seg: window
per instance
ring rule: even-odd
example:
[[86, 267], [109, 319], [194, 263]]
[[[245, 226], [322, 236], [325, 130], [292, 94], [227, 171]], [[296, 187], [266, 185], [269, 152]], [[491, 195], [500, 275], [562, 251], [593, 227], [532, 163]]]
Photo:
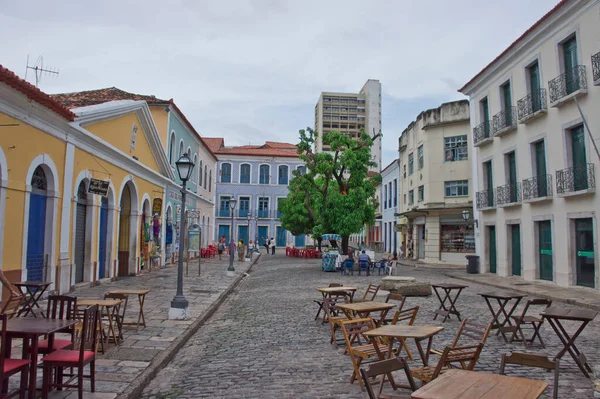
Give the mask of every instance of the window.
[[222, 217], [230, 217], [230, 201], [231, 197], [229, 196], [222, 196], [220, 199], [219, 212], [219, 216]]
[[418, 187], [418, 201], [421, 202], [424, 200], [424, 185], [422, 185]]
[[268, 165], [260, 165], [259, 172], [259, 184], [269, 184], [270, 171], [268, 170], [270, 169]]
[[414, 172], [414, 158], [413, 153], [410, 153], [409, 156], [409, 162], [408, 160], [409, 166], [408, 165], [409, 170], [409, 175], [412, 175]]
[[422, 145], [418, 147], [418, 168], [419, 170], [423, 168], [424, 166], [424, 153], [423, 145]]
[[179, 150], [179, 158], [181, 158], [183, 156], [184, 152], [184, 145], [183, 141], [180, 141]]
[[203, 171], [203, 162], [201, 159], [200, 162], [198, 169], [198, 186], [200, 186], [201, 187], [203, 183], [202, 175]]
[[445, 161], [448, 162], [460, 161], [468, 159], [468, 146], [467, 135], [463, 135], [459, 136], [448, 137], [444, 138], [444, 145]]
[[[211, 192], [212, 184], [212, 171], [213, 170], [209, 171], [209, 182], [208, 191]], [[206, 177], [206, 165], [205, 167], [205, 179]], [[206, 187], [206, 178], [205, 180], [205, 189]]]
[[269, 198], [267, 197], [261, 197], [259, 198], [258, 207], [258, 217], [261, 218], [268, 218], [269, 216]]
[[277, 218], [280, 218], [282, 214], [281, 211], [281, 200], [285, 199], [283, 198], [277, 198]]
[[459, 224], [457, 225], [440, 224], [440, 240], [441, 252], [462, 253], [475, 253], [475, 244], [474, 229], [472, 224], [468, 225]]
[[173, 166], [175, 161], [174, 157], [176, 138], [175, 140], [175, 135], [174, 131], [171, 135], [170, 145], [169, 158], [169, 163]]
[[403, 176], [405, 179], [407, 175], [406, 171], [407, 173], [406, 169], [406, 165], [407, 164], [403, 165]]
[[407, 197], [405, 193], [403, 196], [403, 203], [406, 204], [407, 202]]
[[247, 216], [250, 208], [250, 197], [240, 197], [238, 202], [239, 204], [238, 208], [239, 210], [239, 217], [243, 218]]
[[445, 182], [445, 197], [449, 197], [469, 196], [468, 187], [468, 180], [463, 180], [459, 181], [449, 181]]
[[392, 183], [390, 182], [387, 186], [387, 190], [389, 191], [388, 204], [388, 208], [391, 208], [392, 206]]
[[288, 166], [286, 165], [280, 165], [278, 168], [278, 184], [283, 185], [287, 185], [288, 183]]
[[250, 164], [242, 164], [240, 167], [240, 183], [244, 183], [249, 184], [250, 182], [250, 171], [251, 169]]
[[397, 188], [397, 179], [394, 179], [393, 184], [393, 205], [396, 206], [397, 206], [397, 193], [398, 195]]
[[298, 175], [302, 175], [306, 174], [306, 167], [302, 165], [303, 166], [298, 166], [297, 169]]
[[223, 163], [221, 167], [221, 183], [231, 183], [231, 164], [227, 163]]
[[409, 193], [409, 203], [407, 204], [412, 205], [414, 202], [414, 190], [410, 190]]
[[385, 185], [384, 188], [384, 202], [383, 200], [384, 209], [387, 209], [388, 195], [387, 185]]
[[[192, 173], [192, 182], [197, 183], [197, 176], [198, 174], [196, 170], [196, 173]], [[193, 161], [194, 165], [198, 165], [197, 156], [195, 153], [194, 156]]]

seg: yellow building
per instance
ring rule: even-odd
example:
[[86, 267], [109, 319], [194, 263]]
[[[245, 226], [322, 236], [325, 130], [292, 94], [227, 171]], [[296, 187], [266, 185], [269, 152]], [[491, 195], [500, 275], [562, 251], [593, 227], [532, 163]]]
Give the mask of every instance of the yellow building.
[[[92, 283], [100, 279], [137, 274], [141, 267], [140, 256], [148, 235], [143, 229], [151, 221], [154, 199], [160, 199], [161, 215], [167, 187], [175, 186], [173, 171], [167, 159], [147, 103], [143, 101], [117, 101], [69, 110], [53, 99], [0, 65], [0, 212], [0, 266], [11, 281], [30, 280], [45, 280], [54, 283], [49, 289], [64, 293], [77, 283]], [[88, 188], [92, 179], [107, 182], [109, 188], [106, 197], [91, 193]]]

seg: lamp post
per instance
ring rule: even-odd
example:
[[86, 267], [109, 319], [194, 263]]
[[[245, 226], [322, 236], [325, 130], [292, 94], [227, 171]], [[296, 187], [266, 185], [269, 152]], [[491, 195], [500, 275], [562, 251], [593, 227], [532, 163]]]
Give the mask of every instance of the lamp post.
[[249, 209], [246, 216], [247, 220], [247, 225], [248, 225], [247, 229], [248, 233], [247, 244], [246, 258], [250, 258], [250, 252], [249, 254], [250, 249], [249, 245], [250, 229], [250, 221], [252, 218], [251, 212]]
[[186, 152], [179, 160], [175, 162], [178, 174], [182, 182], [181, 195], [182, 209], [180, 223], [180, 239], [178, 265], [177, 278], [177, 289], [176, 294], [171, 302], [171, 306], [169, 312], [169, 319], [174, 320], [182, 320], [189, 319], [189, 304], [183, 293], [183, 267], [184, 249], [183, 240], [185, 236], [185, 220], [186, 214], [185, 210], [186, 200], [186, 183], [190, 178], [195, 165]]
[[235, 246], [231, 244], [234, 243], [233, 237], [234, 221], [234, 213], [237, 201], [235, 198], [231, 198], [229, 204], [231, 216], [231, 234], [229, 246], [230, 258], [229, 266], [227, 270], [227, 276], [231, 277], [235, 276], [235, 269], [233, 264], [234, 260], [235, 252]]
[[254, 215], [255, 225], [255, 249], [257, 253], [259, 253], [258, 236], [258, 212]]
[[[463, 210], [461, 214], [463, 219], [463, 220], [467, 222], [470, 218], [471, 217], [470, 212], [468, 209]], [[474, 227], [478, 228], [478, 221], [476, 218], [473, 222]]]

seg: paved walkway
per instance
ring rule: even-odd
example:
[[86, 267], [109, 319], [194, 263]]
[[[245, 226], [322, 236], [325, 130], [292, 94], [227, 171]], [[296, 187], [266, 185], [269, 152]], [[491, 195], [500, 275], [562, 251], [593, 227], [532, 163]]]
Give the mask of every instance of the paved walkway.
[[[119, 346], [109, 345], [106, 354], [99, 354], [96, 363], [96, 394], [91, 394], [88, 379], [85, 383], [87, 399], [108, 399], [118, 397], [138, 397], [137, 392], [162, 364], [166, 364], [170, 358], [210, 313], [216, 309], [216, 303], [227, 295], [230, 289], [241, 280], [250, 267], [250, 262], [235, 262], [236, 277], [226, 277], [228, 258], [224, 256], [222, 261], [217, 258], [202, 259], [201, 273], [198, 277], [198, 261], [189, 262], [188, 276], [184, 276], [184, 295], [189, 300], [191, 319], [186, 321], [168, 320], [168, 311], [176, 290], [177, 267], [169, 265], [164, 269], [153, 269], [138, 276], [125, 278], [91, 288], [78, 289], [73, 294], [80, 298], [101, 298], [107, 291], [117, 289], [151, 289], [145, 300], [144, 310], [147, 327], [139, 330], [125, 330], [123, 343]], [[127, 313], [131, 319], [138, 314], [139, 307], [137, 297], [129, 297]], [[70, 390], [61, 392], [53, 392], [50, 398], [77, 398], [77, 391]], [[41, 368], [37, 385], [41, 387]]]
[[[145, 399], [240, 398], [364, 398], [366, 394], [357, 383], [349, 384], [352, 368], [350, 360], [341, 348], [335, 348], [329, 344], [329, 326], [313, 320], [317, 308], [313, 300], [320, 297], [315, 287], [327, 286], [330, 282], [342, 282], [365, 289], [369, 282], [379, 283], [382, 276], [342, 276], [338, 273], [321, 272], [318, 260], [294, 259], [281, 256], [261, 258], [259, 263], [210, 318], [198, 329], [190, 340], [148, 385], [141, 396]], [[547, 347], [527, 350], [519, 343], [505, 343], [502, 337], [491, 334], [475, 370], [498, 373], [501, 354], [516, 351], [555, 354], [562, 348], [559, 340], [546, 323], [541, 330]], [[451, 344], [460, 323], [455, 318], [442, 324], [440, 318], [433, 320], [433, 312], [439, 306], [435, 296], [406, 299], [406, 306], [420, 306], [415, 325], [442, 325], [445, 329], [434, 338], [434, 346], [438, 348]], [[567, 354], [561, 361], [558, 396], [579, 399], [594, 397], [594, 380], [585, 378]], [[488, 291], [491, 287], [470, 281], [457, 302], [458, 309], [466, 316], [486, 325], [491, 321], [490, 312], [478, 293]], [[600, 316], [586, 328], [577, 341], [578, 346], [586, 355], [595, 371], [600, 363]], [[399, 275], [415, 277], [419, 281], [455, 283], [466, 283], [447, 275], [454, 270], [444, 270], [408, 267], [398, 267]], [[547, 380], [552, 386], [552, 374], [541, 370], [517, 367], [507, 370], [510, 375]], [[548, 388], [542, 398], [550, 398], [553, 392]], [[411, 367], [418, 366], [420, 362], [416, 360], [410, 362]], [[409, 342], [412, 352], [417, 353], [413, 343]]]

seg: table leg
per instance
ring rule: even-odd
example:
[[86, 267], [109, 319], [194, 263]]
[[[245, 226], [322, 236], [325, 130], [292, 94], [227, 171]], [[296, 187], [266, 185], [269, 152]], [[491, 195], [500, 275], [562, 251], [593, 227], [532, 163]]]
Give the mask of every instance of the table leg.
[[449, 313], [448, 318], [450, 314], [455, 314], [460, 322], [462, 320], [460, 316], [460, 312], [457, 310], [456, 305], [455, 305], [463, 289], [464, 288], [458, 288], [457, 291], [458, 291], [453, 301], [450, 295], [449, 297], [450, 305], [449, 309]]
[[485, 300], [491, 313], [493, 318], [492, 325], [491, 329], [498, 329], [500, 326], [499, 318], [500, 312], [500, 310], [496, 311], [494, 310], [492, 305], [488, 297], [484, 297]]
[[146, 328], [145, 318], [143, 309], [145, 300], [145, 294], [140, 294], [139, 296], [138, 294], [138, 299], [140, 307], [140, 309], [138, 317], [138, 327], [139, 329], [140, 321], [141, 320], [143, 327]]
[[[508, 342], [505, 332], [512, 332], [516, 331], [516, 326], [513, 326], [510, 318], [513, 313], [517, 307], [521, 300], [521, 298], [517, 298], [514, 304], [508, 313], [506, 311], [506, 305], [509, 301], [507, 300], [501, 310], [505, 318], [504, 322], [500, 326], [497, 333], [501, 332], [505, 341]], [[505, 323], [509, 325], [505, 328]]]
[[113, 320], [114, 312], [115, 307], [106, 307], [108, 323], [108, 330], [109, 334], [107, 334], [107, 339], [106, 341], [108, 344], [109, 340], [109, 335], [112, 335], [114, 344], [118, 346], [118, 340], [115, 333]]
[[588, 363], [585, 355], [579, 351], [574, 342], [590, 321], [584, 321], [574, 334], [570, 337], [558, 319], [548, 318], [549, 323], [563, 344], [563, 349], [555, 356], [554, 360], [562, 358], [567, 351], [568, 351], [571, 356], [586, 377], [590, 378], [589, 372], [593, 372]]
[[442, 301], [442, 299], [438, 291], [438, 287], [434, 286], [433, 288], [436, 295], [440, 303], [440, 306], [435, 312], [434, 320], [436, 320], [438, 316], [439, 315], [443, 313], [447, 315], [447, 310], [445, 306], [445, 302], [448, 295], [446, 291], [446, 296]]
[[426, 352], [424, 352], [421, 344], [421, 340], [419, 339], [415, 339], [415, 343], [419, 352], [421, 358], [424, 366], [428, 366], [429, 353], [431, 349], [433, 336], [428, 338], [428, 342]]
[[30, 366], [30, 370], [29, 393], [29, 399], [35, 399], [37, 395], [36, 393], [37, 371], [38, 342], [38, 335], [31, 338], [30, 358], [32, 362]]

